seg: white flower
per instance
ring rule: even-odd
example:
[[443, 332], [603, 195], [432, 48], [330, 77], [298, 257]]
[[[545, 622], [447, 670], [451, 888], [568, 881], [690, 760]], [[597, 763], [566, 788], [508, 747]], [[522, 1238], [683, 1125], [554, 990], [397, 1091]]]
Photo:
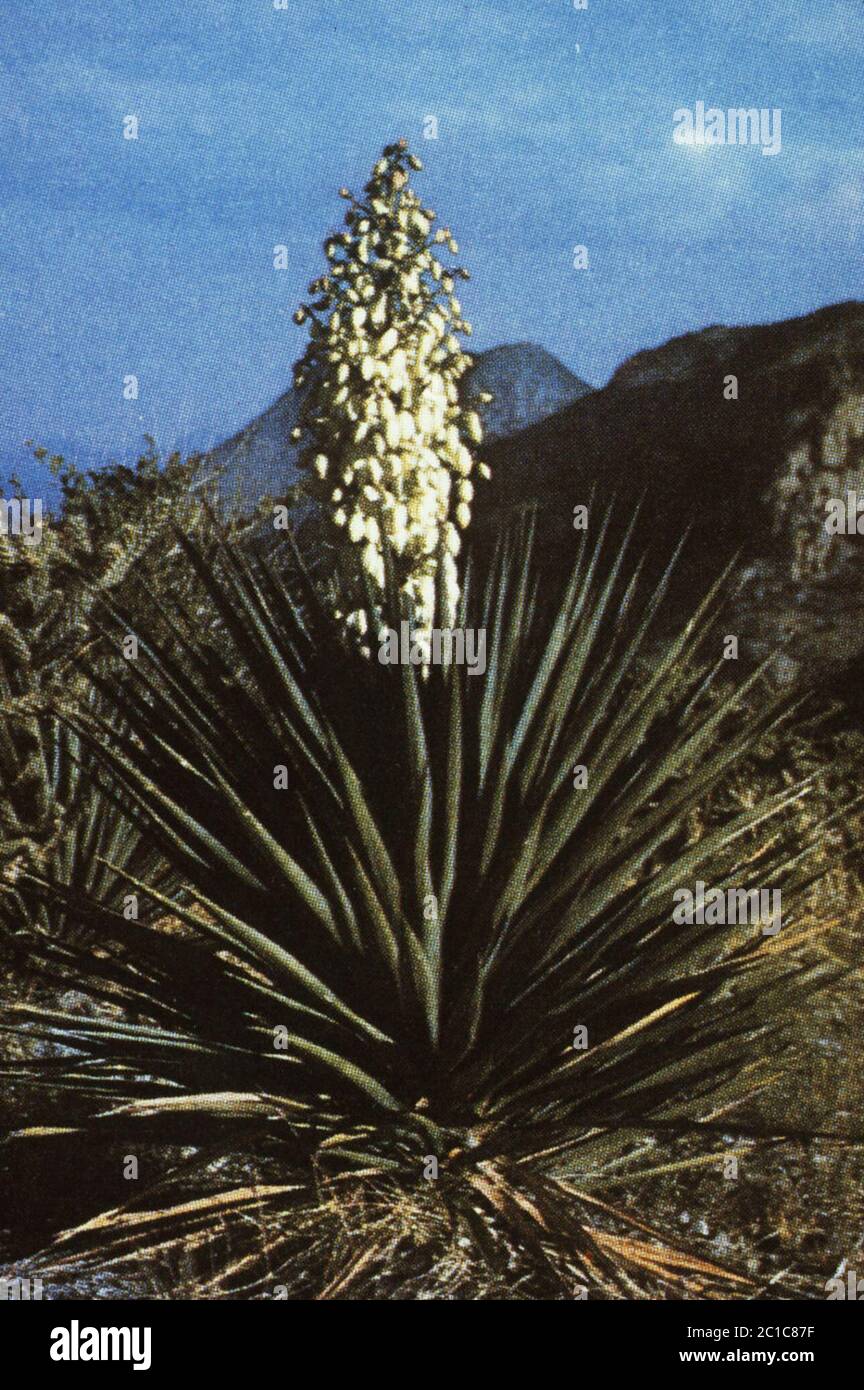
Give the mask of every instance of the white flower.
[[465, 477], [471, 472], [473, 465], [473, 459], [469, 450], [464, 446], [460, 445], [455, 464], [457, 471]]
[[380, 587], [383, 587], [385, 576], [383, 558], [375, 545], [370, 542], [364, 548], [362, 555], [362, 565]]
[[470, 411], [465, 415], [464, 420], [466, 433], [473, 443], [478, 444], [482, 442], [482, 426], [479, 415], [475, 411]]
[[408, 517], [407, 509], [403, 504], [399, 503], [394, 507], [388, 530], [389, 537], [397, 553], [401, 553], [408, 541], [407, 521]]
[[[295, 369], [295, 379], [311, 383], [314, 401], [301, 437], [311, 442], [308, 487], [360, 551], [351, 551], [374, 586], [384, 587], [384, 541], [392, 547], [398, 584], [415, 604], [415, 634], [425, 641], [434, 618], [439, 584], [445, 604], [455, 614], [459, 597], [459, 533], [470, 521], [474, 490], [468, 478], [474, 467], [472, 448], [482, 439], [482, 424], [476, 409], [464, 409], [459, 383], [471, 361], [456, 336], [466, 330], [454, 288], [456, 271], [446, 269], [431, 251], [432, 244], [459, 251], [449, 228], [431, 229], [435, 216], [408, 186], [405, 159], [395, 148], [375, 165], [368, 209], [351, 200], [344, 231], [326, 242], [329, 270], [309, 293], [325, 293], [329, 317], [322, 324], [312, 312], [308, 350]], [[346, 621], [361, 639], [379, 626], [385, 615], [373, 607], [368, 614], [359, 609]]]

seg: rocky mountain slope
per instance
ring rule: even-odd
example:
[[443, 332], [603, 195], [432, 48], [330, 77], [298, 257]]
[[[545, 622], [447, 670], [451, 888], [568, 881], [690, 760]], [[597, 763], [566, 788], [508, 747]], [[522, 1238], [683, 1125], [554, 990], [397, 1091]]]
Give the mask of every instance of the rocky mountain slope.
[[831, 535], [825, 530], [826, 502], [856, 491], [864, 506], [864, 303], [847, 301], [793, 320], [757, 327], [710, 327], [632, 356], [615, 373], [606, 386], [483, 451], [493, 471], [485, 505], [478, 499], [475, 517], [496, 530], [502, 513], [534, 502], [540, 507], [544, 556], [548, 565], [565, 569], [576, 538], [572, 526], [573, 509], [596, 489], [598, 506], [604, 498], [617, 497], [616, 525], [623, 529], [642, 498], [637, 539], [659, 571], [684, 533], [690, 532], [681, 585], [682, 597], [709, 580], [736, 554], [744, 588], [728, 630], [739, 636], [742, 657], [776, 657], [778, 674], [815, 661], [828, 668], [864, 650], [864, 535]]

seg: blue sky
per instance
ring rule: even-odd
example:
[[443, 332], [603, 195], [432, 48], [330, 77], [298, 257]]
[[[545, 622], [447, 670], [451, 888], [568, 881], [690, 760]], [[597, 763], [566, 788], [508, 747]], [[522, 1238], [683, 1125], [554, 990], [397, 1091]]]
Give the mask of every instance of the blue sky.
[[[591, 0], [581, 12], [570, 0], [289, 0], [285, 11], [264, 0], [72, 0], [47, 5], [3, 0], [0, 37], [0, 457], [4, 472], [23, 458], [22, 439], [128, 457], [148, 429], [163, 446], [206, 447], [244, 424], [286, 387], [304, 339], [290, 315], [322, 263], [321, 241], [341, 217], [338, 186], [361, 184], [383, 143], [405, 134], [426, 161], [417, 187], [456, 232], [473, 279], [463, 296], [479, 348], [526, 338], [544, 344], [578, 374], [599, 385], [628, 353], [713, 322], [767, 321], [861, 295], [864, 165], [860, 76], [864, 57], [864, 0], [762, 0], [703, 7], [687, 0]], [[768, 158], [757, 148], [681, 147], [672, 142], [673, 111], [701, 100], [710, 106], [782, 109], [782, 151]], [[289, 246], [289, 269], [273, 270], [275, 243]], [[123, 400], [123, 377], [139, 377], [139, 400]], [[589, 271], [572, 268], [576, 244], [589, 247]], [[138, 141], [122, 139], [127, 115], [139, 117]], [[438, 141], [422, 139], [426, 116], [438, 117]]]

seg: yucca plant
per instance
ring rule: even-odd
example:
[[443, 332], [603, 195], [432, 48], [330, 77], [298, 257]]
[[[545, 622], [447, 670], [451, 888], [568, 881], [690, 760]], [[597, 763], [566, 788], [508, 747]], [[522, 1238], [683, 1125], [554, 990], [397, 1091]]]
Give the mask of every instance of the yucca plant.
[[[93, 687], [73, 666], [72, 655], [88, 637], [87, 616], [100, 591], [129, 593], [132, 574], [138, 599], [159, 609], [159, 591], [182, 582], [172, 567], [173, 524], [200, 534], [206, 514], [202, 506], [199, 461], [174, 454], [162, 460], [151, 438], [134, 468], [114, 464], [97, 474], [83, 474], [56, 455], [50, 469], [61, 478], [62, 502], [57, 514], [46, 520], [38, 546], [17, 535], [0, 536], [0, 945], [32, 916], [44, 930], [63, 934], [66, 914], [41, 905], [25, 893], [20, 869], [33, 864], [86, 896], [95, 891], [103, 901], [110, 882], [117, 900], [128, 891], [105, 866], [106, 858], [141, 873], [158, 871], [152, 851], [141, 841], [115, 801], [101, 793], [92, 776], [81, 776], [79, 740], [60, 725], [48, 708], [52, 694], [61, 689], [65, 701], [93, 702]], [[115, 665], [124, 665], [119, 649], [110, 655]], [[44, 448], [34, 449], [38, 461], [47, 457]]]
[[[40, 843], [25, 835], [18, 843], [18, 855], [9, 862], [0, 884], [0, 959], [25, 924], [50, 935], [64, 936], [81, 926], [58, 898], [50, 902], [32, 887], [27, 869], [34, 867], [53, 883], [65, 885], [71, 901], [95, 897], [133, 915], [153, 915], [153, 903], [132, 892], [124, 871], [165, 886], [172, 881], [171, 871], [148, 836], [142, 834], [116, 795], [102, 788], [76, 733], [50, 715], [35, 712], [28, 722], [37, 734], [46, 805], [51, 807], [54, 817], [53, 829]], [[92, 692], [82, 697], [85, 704], [94, 705]], [[11, 857], [15, 841], [6, 844]]]
[[[32, 933], [28, 966], [123, 1008], [124, 1018], [80, 1020], [51, 1007], [6, 1006], [1, 1027], [72, 1050], [6, 1064], [28, 1101], [1, 1151], [7, 1174], [24, 1164], [82, 1164], [93, 1151], [133, 1154], [148, 1145], [194, 1145], [195, 1153], [131, 1204], [94, 1193], [42, 1254], [46, 1262], [144, 1260], [233, 1233], [219, 1292], [266, 1293], [281, 1284], [291, 1296], [475, 1296], [502, 1287], [512, 1296], [606, 1297], [752, 1294], [747, 1279], [664, 1242], [648, 1213], [626, 1213], [605, 1201], [604, 1183], [645, 1165], [645, 1142], [678, 1135], [695, 1135], [713, 1153], [719, 1129], [735, 1132], [735, 1110], [766, 1082], [764, 1058], [776, 1072], [784, 1013], [829, 975], [826, 964], [803, 968], [793, 949], [807, 932], [794, 915], [809, 876], [806, 846], [793, 842], [785, 811], [808, 787], [793, 787], [690, 842], [686, 818], [789, 713], [773, 698], [743, 718], [740, 692], [714, 693], [722, 588], [713, 590], [678, 637], [658, 649], [653, 636], [666, 585], [644, 596], [626, 544], [604, 535], [583, 545], [556, 603], [533, 580], [531, 535], [503, 540], [488, 574], [465, 572], [458, 622], [488, 632], [489, 669], [479, 678], [462, 665], [384, 665], [359, 653], [301, 570], [289, 581], [223, 540], [214, 555], [187, 538], [183, 547], [221, 622], [217, 637], [178, 601], [170, 647], [149, 618], [103, 602], [102, 642], [136, 631], [141, 654], [123, 685], [88, 667], [105, 710], [73, 708], [62, 715], [185, 887], [178, 896], [126, 877], [185, 929], [170, 936], [31, 873], [28, 887], [78, 914], [88, 939], [59, 944]], [[750, 929], [673, 924], [672, 892], [700, 877], [717, 886], [782, 888], [785, 927], [774, 941]], [[260, 1186], [200, 1173], [206, 1159], [241, 1152], [270, 1155], [279, 1177]], [[413, 617], [392, 582], [387, 599], [393, 619]]]
[[[128, 893], [128, 886], [106, 867], [105, 858], [145, 873], [155, 869], [154, 856], [113, 801], [101, 794], [92, 777], [82, 776], [80, 740], [46, 708], [52, 688], [63, 687], [68, 700], [93, 701], [92, 688], [71, 669], [70, 658], [75, 642], [85, 636], [84, 615], [91, 599], [71, 591], [68, 606], [54, 571], [63, 542], [51, 536], [48, 559], [35, 564], [18, 579], [14, 599], [0, 619], [0, 962], [11, 937], [28, 921], [46, 931], [62, 933], [68, 923], [62, 910], [55, 913], [25, 889], [21, 869], [34, 866], [87, 895], [94, 891], [104, 899], [112, 882], [115, 901]], [[10, 547], [7, 539], [5, 575], [8, 600]]]

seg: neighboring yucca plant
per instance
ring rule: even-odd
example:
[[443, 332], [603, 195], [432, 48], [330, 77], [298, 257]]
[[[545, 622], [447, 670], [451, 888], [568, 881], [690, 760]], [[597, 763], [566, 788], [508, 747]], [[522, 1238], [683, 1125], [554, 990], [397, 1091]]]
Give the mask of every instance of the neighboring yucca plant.
[[[446, 600], [445, 625], [451, 623], [460, 591], [455, 556], [471, 516], [473, 449], [483, 438], [479, 414], [460, 398], [460, 381], [472, 362], [455, 335], [471, 332], [454, 291], [455, 278], [469, 278], [463, 268], [450, 269], [438, 258], [445, 248], [454, 255], [459, 249], [448, 228], [433, 229], [436, 213], [423, 205], [409, 185], [410, 172], [423, 166], [402, 141], [386, 147], [360, 199], [341, 189], [350, 206], [345, 216], [348, 229], [325, 242], [329, 271], [308, 288], [318, 298], [296, 311], [297, 323], [311, 322], [310, 344], [295, 370], [295, 385], [308, 391], [296, 437], [304, 441], [301, 463], [308, 469], [308, 490], [349, 543], [343, 558], [343, 579], [349, 586], [362, 567], [379, 596], [385, 585], [382, 534], [389, 538], [397, 584], [412, 604], [418, 641], [428, 641], [438, 585]], [[363, 605], [348, 613], [347, 622], [364, 634], [377, 620]]]
[[[75, 902], [95, 897], [104, 903], [143, 917], [154, 915], [150, 900], [132, 893], [124, 871], [166, 887], [172, 876], [149, 836], [141, 834], [132, 815], [125, 812], [121, 801], [100, 786], [93, 765], [75, 732], [42, 711], [29, 720], [44, 782], [44, 797], [54, 816], [53, 831], [38, 842], [30, 834], [6, 843], [7, 860], [0, 882], [0, 964], [25, 926], [58, 937], [71, 936], [82, 925], [75, 912]], [[33, 871], [64, 887], [69, 895], [69, 903], [56, 899], [50, 903], [32, 887], [30, 875]], [[92, 690], [83, 702], [97, 707]], [[7, 819], [13, 807], [7, 802]]]
[[[527, 1295], [651, 1296], [746, 1292], [747, 1281], [661, 1243], [648, 1225], [602, 1201], [606, 1174], [620, 1181], [640, 1137], [697, 1134], [736, 1129], [727, 1107], [746, 1100], [761, 1082], [760, 1058], [776, 1048], [784, 1010], [810, 992], [829, 967], [803, 969], [794, 957], [796, 895], [807, 882], [806, 856], [781, 812], [807, 788], [794, 787], [689, 844], [685, 820], [781, 717], [772, 700], [745, 720], [734, 693], [707, 698], [721, 599], [716, 591], [662, 654], [651, 648], [663, 587], [643, 601], [623, 568], [627, 545], [585, 541], [557, 606], [538, 601], [529, 540], [507, 541], [485, 581], [467, 575], [458, 622], [487, 630], [491, 660], [482, 680], [456, 664], [418, 672], [365, 659], [309, 585], [291, 586], [226, 543], [214, 557], [189, 540], [184, 548], [225, 629], [219, 642], [178, 604], [171, 652], [148, 617], [113, 609], [105, 634], [139, 633], [142, 654], [122, 688], [97, 679], [113, 712], [71, 710], [68, 721], [187, 886], [188, 899], [149, 895], [185, 926], [188, 940], [123, 918], [96, 901], [70, 903], [99, 943], [62, 946], [32, 935], [29, 969], [124, 1007], [125, 1020], [71, 1018], [52, 1008], [6, 1006], [1, 1027], [73, 1049], [73, 1054], [9, 1062], [6, 1072], [29, 1086], [26, 1117], [1, 1151], [9, 1173], [46, 1153], [53, 1168], [116, 1143], [122, 1155], [151, 1143], [195, 1145], [199, 1156], [121, 1211], [101, 1211], [92, 1192], [78, 1215], [96, 1220], [58, 1236], [44, 1260], [145, 1259], [177, 1242], [218, 1239], [225, 1221], [251, 1212], [267, 1231], [260, 1247], [234, 1244], [229, 1287], [250, 1294], [285, 1284], [296, 1297], [479, 1290], [484, 1280], [459, 1274], [448, 1251]], [[781, 886], [786, 926], [778, 939], [672, 923], [672, 891], [700, 876], [716, 886]], [[193, 1167], [205, 1153], [267, 1152], [278, 1159], [283, 1180], [256, 1187], [211, 1175], [203, 1197]], [[32, 878], [31, 887], [66, 902], [63, 889]], [[573, 788], [575, 763], [589, 768], [587, 785]], [[587, 1029], [587, 1048], [573, 1051], [574, 1028]], [[384, 597], [394, 615], [401, 598], [392, 586]]]
[[[52, 923], [38, 905], [26, 901], [19, 882], [22, 865], [33, 865], [85, 890], [103, 890], [111, 876], [99, 862], [100, 853], [143, 870], [153, 860], [117, 807], [79, 772], [77, 743], [46, 709], [52, 695], [61, 690], [65, 701], [93, 701], [91, 684], [73, 669], [72, 655], [88, 637], [87, 616], [100, 592], [129, 592], [131, 575], [140, 601], [158, 610], [160, 588], [173, 589], [181, 580], [171, 562], [174, 524], [200, 535], [206, 514], [200, 495], [199, 464], [175, 454], [162, 460], [148, 436], [148, 448], [133, 468], [114, 464], [96, 474], [83, 474], [57, 456], [51, 460], [51, 471], [60, 476], [62, 504], [57, 514], [46, 520], [38, 546], [17, 535], [0, 536], [0, 934], [14, 932], [32, 910], [47, 930], [63, 930], [63, 914]], [[118, 650], [111, 656], [115, 664], [125, 664]], [[37, 447], [35, 455], [41, 462], [47, 451]]]

